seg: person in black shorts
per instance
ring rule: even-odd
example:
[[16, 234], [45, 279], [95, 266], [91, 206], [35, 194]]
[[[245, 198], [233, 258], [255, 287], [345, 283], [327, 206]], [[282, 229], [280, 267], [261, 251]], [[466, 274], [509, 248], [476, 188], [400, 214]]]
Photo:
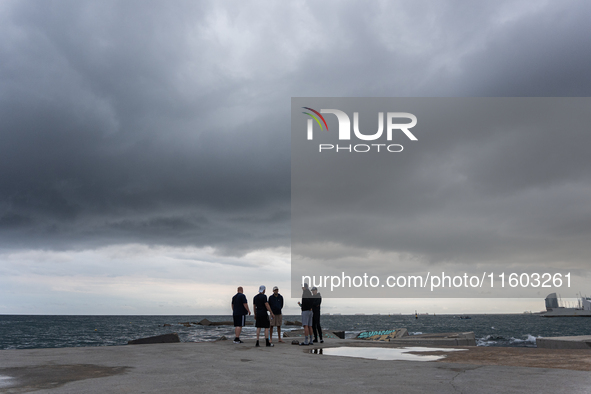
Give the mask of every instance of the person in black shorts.
[[249, 309], [246, 296], [243, 293], [243, 288], [238, 286], [237, 290], [237, 294], [232, 298], [232, 302], [233, 318], [235, 330], [235, 336], [234, 343], [244, 343], [240, 340], [240, 336], [242, 328], [245, 324], [245, 316], [251, 314], [250, 309]]
[[259, 347], [259, 339], [261, 328], [264, 328], [264, 333], [267, 347], [274, 347], [269, 338], [269, 331], [270, 325], [269, 316], [267, 313], [268, 310], [273, 318], [274, 315], [268, 303], [267, 296], [264, 294], [266, 289], [264, 285], [259, 286], [259, 294], [256, 295], [253, 300], [253, 305], [255, 320], [255, 325], [257, 329], [257, 334], [256, 347]]

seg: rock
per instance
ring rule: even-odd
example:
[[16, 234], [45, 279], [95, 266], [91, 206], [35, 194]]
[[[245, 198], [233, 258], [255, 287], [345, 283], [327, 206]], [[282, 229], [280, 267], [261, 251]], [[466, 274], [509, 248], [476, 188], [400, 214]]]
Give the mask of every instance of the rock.
[[336, 336], [341, 339], [345, 339], [345, 331], [332, 331], [332, 333]]
[[227, 340], [228, 338], [224, 336], [221, 336], [221, 337], [215, 340], [216, 341], [220, 341]]
[[285, 331], [282, 333], [284, 338], [293, 337], [299, 337], [303, 336], [303, 330], [293, 330], [289, 331]]
[[181, 341], [177, 333], [171, 333], [150, 337], [144, 338], [128, 341], [128, 344], [143, 344], [166, 343], [177, 343]]
[[396, 331], [396, 338], [401, 338], [407, 336], [409, 336], [408, 331], [406, 328], [401, 328]]
[[171, 324], [164, 324], [163, 327], [171, 327]]
[[213, 323], [212, 322], [205, 318], [203, 319], [197, 324], [205, 326], [209, 326]]
[[233, 321], [223, 321], [221, 322], [210, 322], [210, 325], [217, 326], [228, 326], [233, 325]]

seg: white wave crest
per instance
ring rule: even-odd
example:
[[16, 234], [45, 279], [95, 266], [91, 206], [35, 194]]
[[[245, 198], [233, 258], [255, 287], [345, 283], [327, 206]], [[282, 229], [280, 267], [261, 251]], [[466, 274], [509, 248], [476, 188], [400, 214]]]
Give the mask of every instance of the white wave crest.
[[512, 337], [510, 338], [510, 342], [513, 343], [527, 343], [536, 344], [536, 340], [539, 338], [543, 338], [540, 336], [536, 337], [530, 334], [525, 335], [526, 339], [519, 339]]
[[497, 344], [497, 341], [491, 340], [492, 336], [490, 335], [487, 336], [482, 338], [478, 338], [476, 341], [476, 345], [479, 346], [492, 346]]

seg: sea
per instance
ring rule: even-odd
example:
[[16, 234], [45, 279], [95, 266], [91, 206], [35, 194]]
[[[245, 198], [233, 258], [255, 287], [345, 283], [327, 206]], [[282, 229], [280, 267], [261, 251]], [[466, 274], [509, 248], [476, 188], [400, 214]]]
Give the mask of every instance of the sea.
[[[232, 326], [204, 326], [194, 324], [204, 319], [215, 321], [232, 321], [230, 315], [200, 316], [143, 315], [123, 316], [91, 316], [69, 315], [64, 316], [24, 315], [0, 315], [0, 349], [25, 349], [125, 345], [130, 340], [174, 332], [178, 333], [181, 342], [194, 342], [213, 341], [223, 336], [229, 339], [234, 339], [234, 330]], [[354, 338], [359, 332], [407, 328], [410, 334], [456, 332], [474, 331], [478, 346], [535, 347], [537, 338], [558, 336], [591, 335], [591, 318], [544, 318], [536, 314], [477, 314], [468, 316], [452, 315], [411, 315], [321, 315], [322, 329], [329, 330], [345, 331], [347, 338]], [[245, 326], [241, 338], [254, 338], [257, 330], [252, 326]], [[284, 315], [283, 322], [300, 320], [300, 316]], [[297, 326], [283, 326], [283, 332], [302, 328]]]

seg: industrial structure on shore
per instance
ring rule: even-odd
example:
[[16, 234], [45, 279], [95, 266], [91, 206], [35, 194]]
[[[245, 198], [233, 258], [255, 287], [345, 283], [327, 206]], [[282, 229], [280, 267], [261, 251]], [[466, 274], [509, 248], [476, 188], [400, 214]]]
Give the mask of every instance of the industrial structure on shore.
[[556, 293], [551, 293], [545, 298], [546, 312], [542, 313], [541, 316], [546, 317], [591, 317], [591, 297], [579, 296], [577, 307], [565, 307], [564, 305], [560, 306], [559, 300]]

